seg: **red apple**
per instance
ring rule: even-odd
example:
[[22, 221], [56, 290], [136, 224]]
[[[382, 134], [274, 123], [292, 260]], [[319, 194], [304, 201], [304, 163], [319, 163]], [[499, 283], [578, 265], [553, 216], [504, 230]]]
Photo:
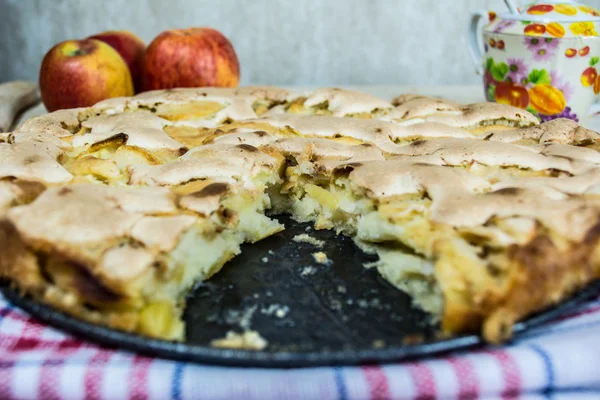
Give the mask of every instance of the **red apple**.
[[54, 111], [59, 109], [83, 107], [90, 106], [102, 100], [113, 97], [130, 96], [134, 94], [132, 79], [128, 68], [122, 57], [109, 45], [100, 41], [91, 39], [66, 41], [55, 45], [44, 57], [40, 72], [39, 83], [42, 100], [48, 111]]
[[138, 36], [131, 32], [127, 31], [107, 31], [89, 37], [89, 39], [94, 39], [99, 40], [108, 44], [112, 47], [119, 53], [126, 63], [131, 73], [136, 91], [139, 91], [141, 87], [141, 63], [144, 52], [146, 48], [146, 44]]
[[190, 29], [172, 30], [166, 31], [157, 36], [149, 45], [143, 58], [142, 67], [142, 90], [149, 90], [182, 87], [203, 87], [207, 86], [222, 87], [236, 87], [239, 83], [240, 72], [238, 58], [232, 45], [226, 37], [216, 30], [209, 28], [188, 28]]

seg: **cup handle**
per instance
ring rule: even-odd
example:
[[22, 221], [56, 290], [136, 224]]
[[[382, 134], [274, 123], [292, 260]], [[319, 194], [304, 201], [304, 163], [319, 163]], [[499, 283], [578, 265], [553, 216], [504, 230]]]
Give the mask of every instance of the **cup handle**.
[[468, 36], [468, 41], [470, 54], [476, 69], [477, 74], [481, 75], [483, 72], [483, 57], [485, 51], [483, 37], [483, 25], [489, 21], [489, 15], [487, 11], [476, 11], [472, 13]]

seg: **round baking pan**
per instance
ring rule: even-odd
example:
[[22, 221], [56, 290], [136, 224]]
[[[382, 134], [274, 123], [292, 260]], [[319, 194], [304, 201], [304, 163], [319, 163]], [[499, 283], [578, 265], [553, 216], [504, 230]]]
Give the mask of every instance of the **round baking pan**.
[[[383, 280], [374, 268], [368, 269], [362, 265], [376, 259], [359, 250], [350, 239], [327, 230], [314, 231], [309, 224], [297, 223], [286, 217], [279, 217], [286, 226], [286, 230], [257, 243], [243, 246], [242, 252], [209, 281], [199, 285], [189, 295], [184, 316], [187, 328], [185, 342], [173, 342], [151, 339], [84, 322], [15, 292], [6, 285], [2, 286], [4, 294], [10, 301], [44, 322], [99, 344], [166, 358], [235, 366], [270, 367], [299, 367], [390, 362], [433, 355], [485, 344], [479, 335], [442, 337], [437, 326], [431, 322], [427, 314], [412, 306], [410, 298]], [[554, 308], [542, 312], [514, 326], [515, 337], [584, 303], [600, 290], [600, 282], [595, 282]], [[211, 340], [222, 338], [230, 331], [241, 332], [246, 330], [257, 331], [269, 344], [261, 351], [211, 348]], [[292, 239], [302, 233], [325, 243], [321, 248], [306, 242], [297, 242]], [[313, 253], [323, 251], [330, 261], [318, 264]]]

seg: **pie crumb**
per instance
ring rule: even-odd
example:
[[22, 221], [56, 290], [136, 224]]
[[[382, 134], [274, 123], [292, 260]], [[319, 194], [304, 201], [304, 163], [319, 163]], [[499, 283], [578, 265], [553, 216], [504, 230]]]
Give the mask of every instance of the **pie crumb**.
[[283, 309], [281, 308], [277, 310], [276, 309], [275, 316], [278, 318], [284, 318], [287, 314], [287, 309], [283, 308]]
[[324, 252], [316, 252], [311, 254], [317, 263], [326, 265], [330, 265], [332, 262], [327, 256]]
[[295, 242], [299, 243], [303, 242], [304, 243], [308, 243], [320, 248], [324, 246], [325, 242], [321, 240], [315, 238], [307, 234], [301, 234], [294, 236], [292, 240]]
[[287, 305], [273, 304], [272, 304], [268, 306], [270, 307], [264, 307], [261, 309], [261, 313], [262, 313], [269, 316], [274, 315], [278, 318], [284, 318], [288, 313], [290, 309]]
[[217, 339], [211, 341], [211, 346], [218, 348], [240, 349], [247, 350], [262, 350], [266, 347], [268, 343], [257, 331], [247, 330], [242, 333], [238, 333], [233, 331], [228, 331], [225, 338]]
[[300, 275], [303, 276], [308, 276], [314, 274], [317, 270], [315, 267], [311, 266], [306, 266], [300, 271]]

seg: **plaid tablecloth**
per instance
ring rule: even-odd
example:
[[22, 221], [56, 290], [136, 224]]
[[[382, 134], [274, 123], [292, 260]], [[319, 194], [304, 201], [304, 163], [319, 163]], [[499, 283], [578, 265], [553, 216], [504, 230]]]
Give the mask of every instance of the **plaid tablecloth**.
[[331, 367], [279, 370], [220, 367], [149, 358], [125, 352], [105, 349], [75, 338], [37, 322], [25, 313], [15, 308], [0, 296], [0, 399], [77, 399], [166, 398], [183, 399], [192, 398], [215, 399], [341, 399], [446, 398], [511, 398], [600, 399], [600, 297], [578, 311], [528, 333], [510, 347], [484, 348], [416, 362], [355, 367]]

